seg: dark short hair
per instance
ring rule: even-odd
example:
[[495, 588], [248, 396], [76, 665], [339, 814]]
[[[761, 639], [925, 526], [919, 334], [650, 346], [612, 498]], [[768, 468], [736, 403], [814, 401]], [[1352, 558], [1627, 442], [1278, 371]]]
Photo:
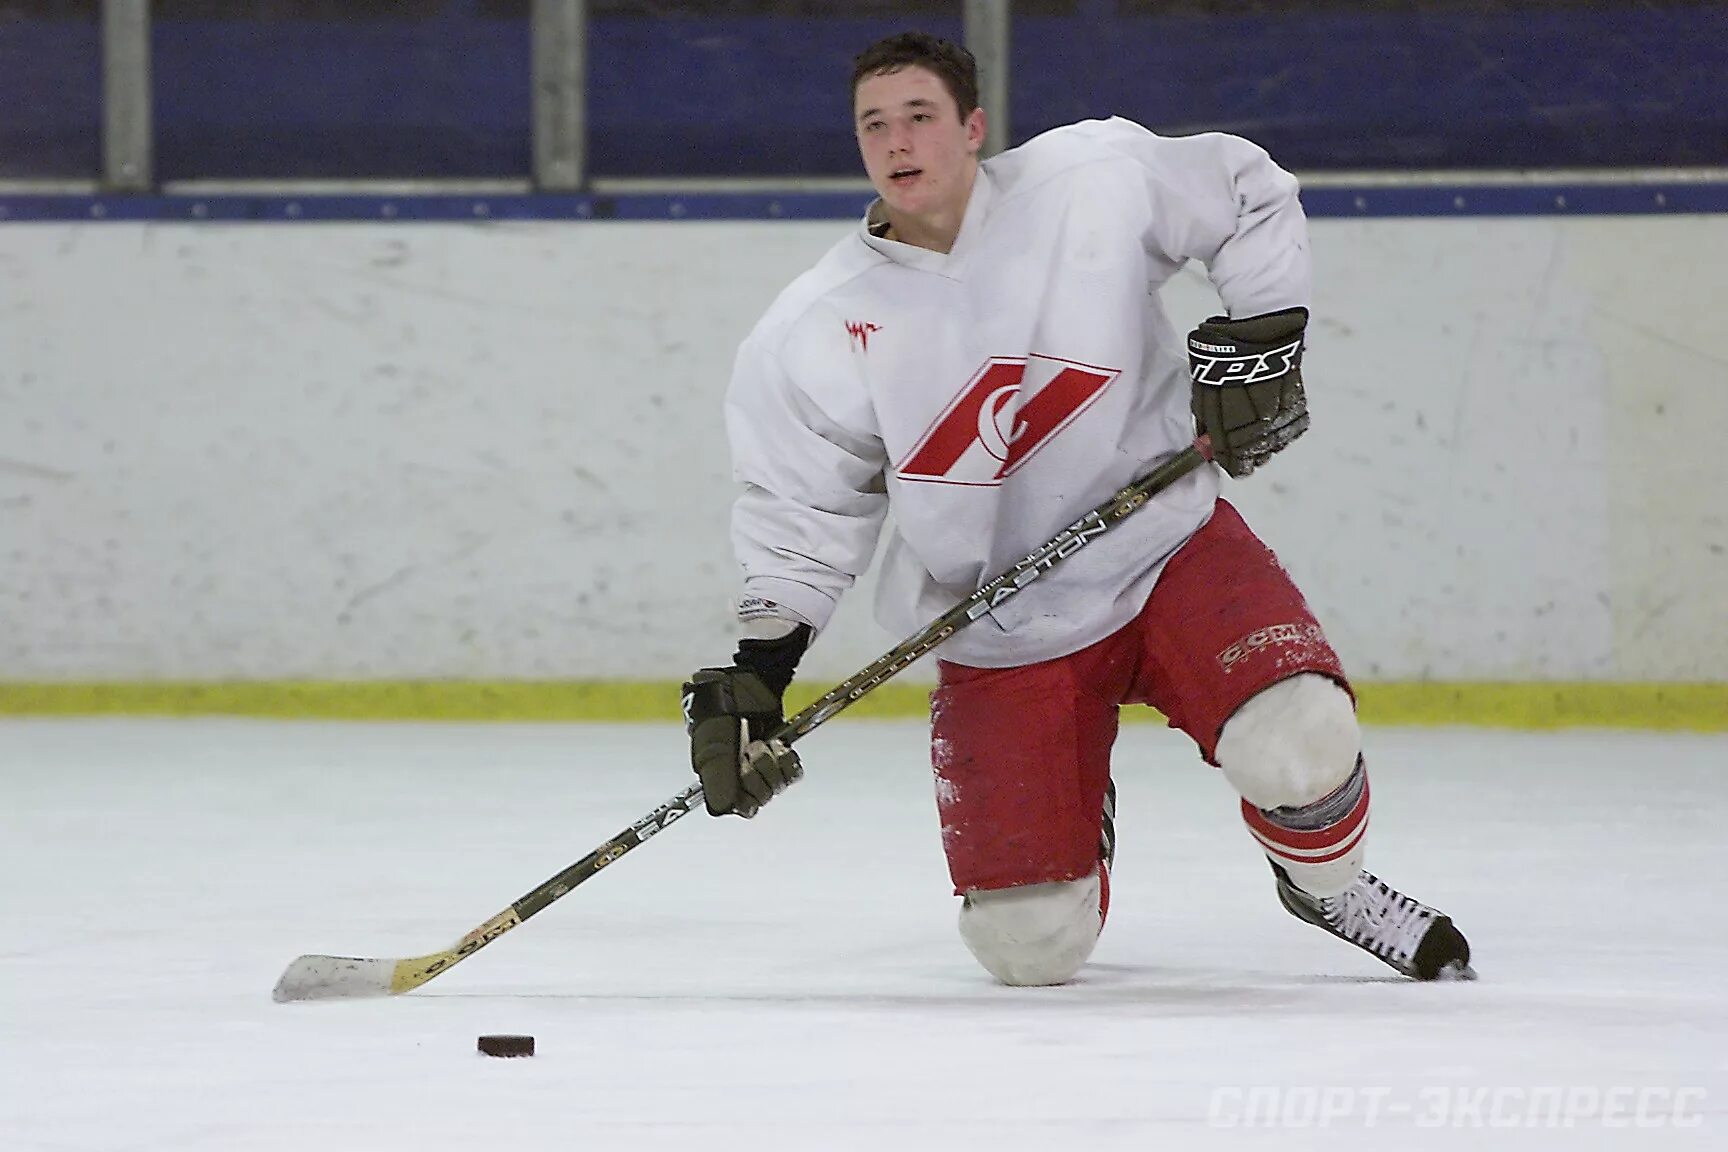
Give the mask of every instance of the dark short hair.
[[854, 100], [860, 82], [869, 77], [897, 72], [909, 66], [921, 66], [938, 76], [956, 103], [962, 121], [979, 105], [976, 63], [971, 53], [964, 47], [926, 33], [913, 31], [897, 34], [873, 43], [854, 59], [851, 88]]

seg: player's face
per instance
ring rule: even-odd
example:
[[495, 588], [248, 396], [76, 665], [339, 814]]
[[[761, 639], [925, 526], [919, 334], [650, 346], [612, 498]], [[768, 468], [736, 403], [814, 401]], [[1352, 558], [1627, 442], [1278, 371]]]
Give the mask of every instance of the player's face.
[[914, 64], [891, 73], [867, 77], [858, 84], [854, 98], [855, 129], [867, 175], [879, 195], [897, 212], [918, 216], [962, 211], [970, 190], [972, 169], [984, 138], [984, 112], [978, 108], [962, 121], [955, 101], [938, 75]]

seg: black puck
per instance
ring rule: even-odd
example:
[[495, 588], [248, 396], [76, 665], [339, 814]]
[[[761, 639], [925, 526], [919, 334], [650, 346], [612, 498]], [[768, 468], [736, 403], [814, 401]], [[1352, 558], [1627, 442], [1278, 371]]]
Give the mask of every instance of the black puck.
[[535, 1041], [532, 1035], [480, 1035], [477, 1043], [478, 1051], [484, 1055], [496, 1057], [520, 1057], [533, 1056], [535, 1052]]

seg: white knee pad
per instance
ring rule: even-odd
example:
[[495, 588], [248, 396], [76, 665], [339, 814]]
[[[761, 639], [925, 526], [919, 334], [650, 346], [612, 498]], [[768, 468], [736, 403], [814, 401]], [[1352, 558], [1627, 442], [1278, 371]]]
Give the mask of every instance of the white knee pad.
[[1245, 800], [1259, 809], [1299, 807], [1311, 804], [1341, 787], [1353, 772], [1361, 747], [1360, 731], [1351, 698], [1334, 680], [1319, 674], [1303, 673], [1274, 684], [1246, 701], [1226, 722], [1216, 746], [1215, 757], [1225, 777]]
[[962, 939], [979, 963], [1002, 983], [1013, 986], [1040, 986], [1066, 983], [1090, 956], [1101, 930], [1099, 875], [1095, 872], [1086, 878], [967, 893], [960, 913], [959, 928]]

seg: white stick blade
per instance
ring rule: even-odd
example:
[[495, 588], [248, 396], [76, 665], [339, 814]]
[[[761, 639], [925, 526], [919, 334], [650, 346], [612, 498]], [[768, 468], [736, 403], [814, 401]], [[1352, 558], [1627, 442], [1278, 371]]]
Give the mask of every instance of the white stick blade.
[[397, 962], [393, 960], [352, 958], [321, 955], [303, 955], [289, 964], [274, 988], [272, 997], [278, 1003], [307, 1000], [382, 997], [392, 994], [392, 977]]

